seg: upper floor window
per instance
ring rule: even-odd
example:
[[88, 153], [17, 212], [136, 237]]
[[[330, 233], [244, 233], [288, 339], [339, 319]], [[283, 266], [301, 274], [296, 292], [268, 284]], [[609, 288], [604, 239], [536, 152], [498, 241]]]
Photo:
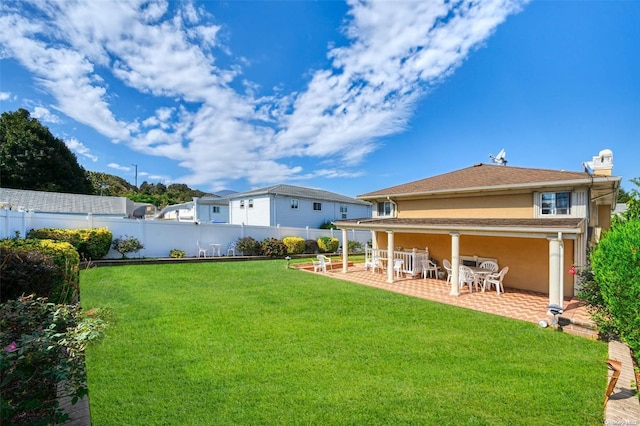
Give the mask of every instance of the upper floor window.
[[558, 192], [556, 193], [541, 193], [541, 215], [571, 215], [571, 192]]
[[249, 199], [248, 202], [248, 208], [253, 208], [254, 206], [254, 201], [253, 199]]
[[319, 202], [314, 202], [313, 205], [313, 210], [316, 211], [321, 211], [322, 209], [321, 203]]
[[240, 208], [243, 209], [245, 208], [245, 200], [240, 200]]
[[291, 208], [294, 209], [298, 209], [299, 203], [298, 199], [291, 199]]
[[392, 212], [392, 203], [389, 201], [385, 201], [383, 202], [378, 202], [377, 205], [377, 215], [380, 216], [391, 216]]
[[212, 213], [217, 214], [221, 213], [220, 212], [220, 206], [212, 206]]
[[347, 205], [340, 205], [340, 211], [342, 220], [343, 219], [347, 219], [347, 215], [348, 207]]

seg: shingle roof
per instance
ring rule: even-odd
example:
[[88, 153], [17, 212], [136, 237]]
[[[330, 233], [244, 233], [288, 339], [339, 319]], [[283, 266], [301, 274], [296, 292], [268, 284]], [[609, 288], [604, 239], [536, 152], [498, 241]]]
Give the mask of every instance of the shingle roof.
[[482, 164], [478, 164], [470, 167], [431, 177], [359, 195], [358, 198], [373, 198], [383, 196], [392, 196], [438, 192], [470, 190], [532, 185], [556, 182], [562, 182], [582, 180], [587, 184], [592, 176], [584, 172], [578, 172], [528, 168]]
[[90, 213], [98, 215], [104, 215], [127, 216], [131, 214], [135, 208], [134, 202], [124, 197], [101, 196], [50, 192], [0, 188], [0, 203], [8, 203], [15, 208], [22, 207], [26, 209], [40, 212], [59, 213], [86, 214]]
[[309, 188], [283, 184], [257, 189], [241, 193], [232, 194], [229, 198], [235, 199], [240, 198], [246, 198], [252, 196], [272, 194], [303, 198], [347, 203], [365, 205], [369, 205], [369, 202], [364, 201], [327, 191]]

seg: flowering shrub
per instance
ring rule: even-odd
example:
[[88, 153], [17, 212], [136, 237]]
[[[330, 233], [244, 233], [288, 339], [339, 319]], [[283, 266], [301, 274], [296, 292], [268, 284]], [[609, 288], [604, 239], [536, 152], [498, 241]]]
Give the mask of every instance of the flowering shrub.
[[281, 240], [274, 238], [265, 238], [261, 244], [261, 251], [264, 256], [268, 256], [273, 258], [278, 257], [282, 257], [287, 255], [287, 247]]
[[339, 246], [339, 239], [326, 236], [318, 238], [317, 242], [319, 248], [321, 252], [332, 253], [336, 252]]
[[51, 302], [58, 303], [64, 303], [77, 301], [79, 276], [79, 254], [70, 243], [48, 240], [11, 238], [0, 241], [0, 253], [2, 253], [0, 268], [0, 292], [3, 300], [16, 297], [21, 294], [29, 294], [34, 293], [40, 297], [48, 297]]
[[286, 237], [281, 241], [286, 245], [288, 254], [302, 254], [305, 250], [305, 239], [298, 237]]
[[174, 249], [170, 250], [170, 257], [173, 258], [184, 258], [184, 257], [186, 254], [186, 252], [182, 250], [177, 249]]
[[[83, 315], [79, 306], [48, 303], [46, 298], [36, 298], [29, 296], [19, 298], [0, 305], [0, 366], [2, 373], [2, 380], [0, 384], [0, 424], [10, 424], [47, 425], [66, 421], [70, 417], [59, 407], [58, 396], [69, 396], [74, 404], [87, 393], [83, 354], [87, 344], [100, 338], [106, 326], [105, 321], [93, 316]], [[58, 384], [62, 384], [62, 395], [56, 393]]]
[[99, 259], [105, 257], [108, 253], [112, 240], [112, 232], [107, 228], [95, 228], [71, 230], [66, 229], [42, 228], [32, 230], [27, 234], [27, 238], [44, 239], [48, 239], [67, 242], [74, 246], [82, 259]]
[[260, 255], [261, 251], [261, 246], [258, 241], [251, 237], [239, 238], [236, 248], [241, 253], [246, 256], [251, 256]]
[[138, 251], [144, 248], [141, 242], [136, 238], [132, 236], [125, 235], [120, 237], [113, 240], [112, 244], [112, 248], [116, 251], [121, 254], [123, 259], [126, 258], [126, 253], [133, 253]]

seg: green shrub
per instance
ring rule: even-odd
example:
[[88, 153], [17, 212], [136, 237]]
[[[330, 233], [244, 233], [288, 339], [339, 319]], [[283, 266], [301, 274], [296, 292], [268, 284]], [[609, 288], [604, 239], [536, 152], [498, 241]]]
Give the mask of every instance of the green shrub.
[[332, 253], [336, 252], [340, 244], [338, 239], [326, 236], [318, 238], [317, 242], [320, 251], [326, 253]]
[[261, 245], [258, 241], [251, 237], [239, 238], [236, 248], [241, 253], [246, 256], [256, 256], [261, 254]]
[[359, 241], [351, 240], [349, 241], [348, 242], [348, 253], [353, 254], [358, 254], [363, 252], [364, 250], [363, 245]]
[[[9, 301], [0, 305], [0, 365], [2, 373], [2, 380], [0, 386], [0, 424], [42, 425], [57, 424], [69, 420], [69, 416], [59, 407], [58, 396], [69, 396], [73, 403], [87, 394], [85, 367], [83, 356], [85, 347], [88, 343], [101, 337], [106, 324], [103, 320], [92, 317], [83, 316], [78, 305], [59, 305], [48, 303], [46, 299], [29, 296]], [[62, 395], [56, 393], [58, 384], [62, 384]]]
[[112, 241], [112, 232], [107, 228], [95, 228], [70, 230], [66, 229], [45, 228], [30, 230], [26, 238], [43, 239], [50, 239], [56, 241], [68, 242], [75, 247], [79, 254], [81, 259], [101, 259], [107, 255]]
[[261, 251], [262, 255], [274, 258], [279, 257], [283, 257], [287, 255], [287, 247], [281, 240], [274, 238], [265, 238], [261, 243]]
[[24, 295], [34, 294], [40, 297], [48, 297], [59, 284], [64, 281], [63, 273], [53, 262], [52, 257], [39, 251], [15, 250], [0, 246], [0, 258], [2, 262], [0, 273], [2, 277], [0, 281], [0, 302], [5, 302], [12, 299], [16, 299]]
[[320, 251], [316, 240], [305, 240], [305, 248], [304, 253], [309, 254], [316, 254]]
[[600, 289], [602, 296], [602, 301], [608, 311], [614, 331], [627, 343], [634, 353], [637, 360], [640, 360], [640, 220], [634, 219], [619, 223], [606, 232], [601, 240], [592, 253], [591, 257], [594, 279]]
[[285, 237], [282, 241], [285, 245], [287, 249], [287, 254], [299, 254], [304, 253], [305, 249], [305, 239], [298, 237]]
[[[67, 242], [58, 242], [50, 240], [26, 239], [5, 239], [0, 242], [0, 249], [4, 250], [5, 255], [2, 259], [0, 284], [3, 292], [6, 290], [13, 294], [21, 289], [27, 294], [34, 293], [41, 297], [48, 297], [52, 303], [69, 303], [77, 300], [79, 288], [79, 255], [75, 248]], [[38, 277], [27, 277], [20, 269], [26, 266], [20, 262], [26, 258], [31, 263], [28, 267], [32, 272], [38, 270]], [[46, 270], [52, 271], [45, 283], [36, 283], [37, 278], [45, 279], [44, 275]], [[48, 267], [50, 261], [55, 266], [55, 270]], [[36, 252], [42, 255], [26, 255], [30, 252]], [[45, 263], [39, 266], [35, 264], [40, 261]], [[49, 294], [41, 294], [47, 288]], [[8, 255], [13, 252], [19, 252], [15, 255]]]
[[331, 221], [327, 220], [325, 220], [319, 227], [319, 229], [337, 229], [337, 226], [332, 223]]
[[186, 254], [186, 252], [182, 250], [177, 249], [173, 249], [171, 250], [170, 251], [170, 258], [184, 258], [184, 257]]
[[125, 235], [120, 237], [113, 240], [112, 245], [113, 249], [121, 254], [123, 259], [126, 258], [126, 254], [136, 252], [144, 248], [142, 244], [136, 237]]

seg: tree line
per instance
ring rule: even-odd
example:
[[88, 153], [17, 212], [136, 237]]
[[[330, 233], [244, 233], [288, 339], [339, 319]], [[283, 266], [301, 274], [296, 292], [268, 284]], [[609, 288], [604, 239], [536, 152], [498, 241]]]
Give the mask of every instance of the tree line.
[[144, 181], [139, 188], [118, 176], [100, 172], [87, 171], [78, 163], [76, 155], [69, 149], [63, 140], [55, 136], [25, 109], [19, 109], [14, 112], [3, 112], [0, 118], [0, 186], [7, 188], [80, 194], [126, 197], [137, 202], [151, 203], [159, 208], [190, 201], [195, 197], [209, 196], [214, 195], [190, 188], [184, 184], [173, 184], [151, 183]]

